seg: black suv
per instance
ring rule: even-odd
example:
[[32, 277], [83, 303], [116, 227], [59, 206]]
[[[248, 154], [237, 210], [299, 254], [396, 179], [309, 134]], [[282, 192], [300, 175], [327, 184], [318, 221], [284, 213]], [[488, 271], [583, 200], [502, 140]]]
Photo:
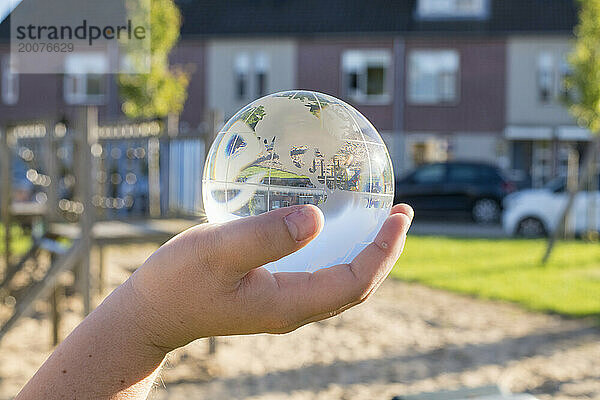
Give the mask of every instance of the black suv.
[[446, 162], [422, 165], [396, 183], [395, 198], [395, 203], [404, 202], [413, 206], [417, 215], [443, 216], [456, 215], [470, 215], [476, 222], [487, 223], [498, 221], [501, 215], [502, 207], [502, 199], [508, 194], [516, 189], [514, 184], [505, 179], [499, 168], [488, 164], [471, 162]]

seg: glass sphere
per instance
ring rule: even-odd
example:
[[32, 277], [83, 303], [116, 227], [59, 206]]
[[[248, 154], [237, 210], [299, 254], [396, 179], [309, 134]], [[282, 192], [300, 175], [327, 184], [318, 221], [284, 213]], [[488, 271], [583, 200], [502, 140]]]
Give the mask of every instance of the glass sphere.
[[308, 91], [284, 91], [261, 98], [244, 107], [227, 122], [213, 143], [206, 161], [203, 178], [203, 200], [209, 222], [224, 222], [247, 216], [257, 215], [277, 208], [301, 204], [312, 204], [320, 208], [324, 215], [324, 227], [320, 235], [301, 250], [265, 266], [270, 272], [293, 271], [312, 271], [342, 263], [348, 263], [374, 238], [388, 215], [393, 202], [394, 176], [391, 161], [386, 147], [373, 125], [353, 107], [338, 99], [321, 93]]

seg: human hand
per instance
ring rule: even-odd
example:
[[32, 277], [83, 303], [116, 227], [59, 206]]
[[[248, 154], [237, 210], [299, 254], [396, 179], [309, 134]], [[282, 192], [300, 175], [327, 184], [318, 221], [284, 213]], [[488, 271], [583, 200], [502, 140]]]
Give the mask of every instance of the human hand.
[[56, 349], [18, 395], [18, 399], [108, 398], [115, 399], [145, 399], [168, 352], [200, 337], [268, 332], [273, 333], [289, 332], [307, 323], [333, 316], [365, 300], [384, 280], [402, 251], [414, 211], [407, 205], [396, 205], [375, 239], [350, 264], [338, 265], [312, 273], [270, 273], [260, 266], [285, 256], [303, 247], [321, 231], [324, 217], [315, 206], [294, 206], [224, 224], [207, 224], [195, 227], [170, 240], [151, 256], [127, 281], [108, 296], [99, 307], [86, 317]]
[[272, 274], [260, 266], [281, 258], [300, 249], [317, 236], [323, 227], [323, 214], [315, 206], [293, 206], [223, 224], [205, 224], [194, 227], [173, 238], [153, 254], [133, 275], [127, 284], [134, 294], [139, 317], [137, 323], [147, 335], [149, 343], [167, 352], [202, 337], [259, 333], [283, 333], [292, 331], [305, 324], [330, 317], [362, 302], [377, 289], [388, 274], [403, 250], [407, 232], [414, 214], [409, 205], [395, 205], [375, 239], [349, 264], [338, 265], [314, 272], [276, 273]]

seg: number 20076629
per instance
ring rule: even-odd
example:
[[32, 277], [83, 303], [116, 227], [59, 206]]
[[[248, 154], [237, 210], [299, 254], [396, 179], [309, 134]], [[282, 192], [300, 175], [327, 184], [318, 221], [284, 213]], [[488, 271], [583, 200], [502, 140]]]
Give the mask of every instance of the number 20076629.
[[74, 52], [74, 43], [18, 43], [18, 53], [57, 53]]

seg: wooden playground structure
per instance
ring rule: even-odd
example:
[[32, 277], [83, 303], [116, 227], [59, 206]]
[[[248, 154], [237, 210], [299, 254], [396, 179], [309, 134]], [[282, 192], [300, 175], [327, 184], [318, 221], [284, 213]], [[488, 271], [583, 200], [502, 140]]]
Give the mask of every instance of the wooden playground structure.
[[[4, 253], [0, 265], [0, 305], [7, 311], [0, 316], [0, 340], [20, 319], [31, 313], [36, 301], [48, 299], [51, 309], [53, 344], [60, 342], [61, 303], [64, 292], [59, 276], [69, 270], [74, 276], [74, 289], [81, 296], [85, 316], [91, 311], [93, 294], [102, 296], [106, 285], [103, 249], [106, 245], [137, 243], [162, 243], [183, 230], [203, 221], [199, 188], [205, 151], [222, 121], [219, 113], [208, 113], [204, 131], [183, 135], [169, 123], [163, 125], [156, 121], [132, 122], [101, 125], [98, 121], [98, 111], [94, 106], [80, 109], [79, 117], [71, 124], [50, 120], [9, 122], [0, 127], [0, 215], [4, 233]], [[190, 161], [194, 161], [197, 189], [192, 193], [185, 193], [195, 206], [193, 210], [181, 208], [179, 167], [189, 166]], [[15, 159], [26, 162], [26, 179], [39, 190], [33, 200], [21, 201], [18, 188], [13, 188]], [[11, 255], [12, 239], [11, 230], [16, 223], [31, 233], [31, 246], [23, 255]], [[97, 272], [90, 269], [90, 259], [93, 249], [99, 256]], [[179, 160], [177, 150], [183, 143], [188, 158]], [[128, 171], [120, 171], [125, 164]], [[48, 262], [38, 262], [45, 257]]]

